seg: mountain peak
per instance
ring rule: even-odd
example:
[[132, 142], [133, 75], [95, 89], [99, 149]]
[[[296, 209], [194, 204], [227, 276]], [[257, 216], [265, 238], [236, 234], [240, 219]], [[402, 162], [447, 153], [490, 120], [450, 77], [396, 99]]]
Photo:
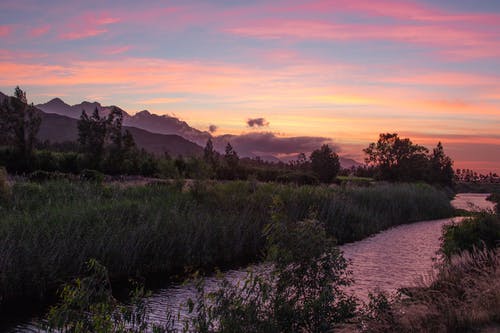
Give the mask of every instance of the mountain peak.
[[58, 97], [56, 97], [46, 103], [44, 104], [47, 105], [54, 105], [63, 106], [67, 106], [68, 104], [63, 101], [63, 100]]
[[84, 101], [79, 105], [84, 106], [92, 106], [101, 107], [101, 104], [99, 102], [93, 101], [95, 102]]
[[138, 116], [149, 116], [152, 114], [147, 110], [142, 110], [144, 111], [140, 111], [135, 114]]

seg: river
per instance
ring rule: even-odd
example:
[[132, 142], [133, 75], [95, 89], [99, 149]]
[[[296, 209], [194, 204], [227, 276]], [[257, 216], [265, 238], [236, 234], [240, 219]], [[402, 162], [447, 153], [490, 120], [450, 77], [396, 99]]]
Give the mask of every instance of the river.
[[[340, 246], [346, 258], [350, 260], [350, 269], [355, 282], [349, 291], [361, 299], [365, 299], [370, 291], [378, 290], [391, 293], [402, 287], [414, 286], [421, 281], [428, 280], [432, 274], [433, 265], [440, 243], [441, 232], [444, 225], [460, 219], [461, 218], [449, 218], [445, 219], [419, 222], [398, 226], [379, 233], [363, 240]], [[173, 285], [155, 291], [148, 301], [152, 309], [151, 319], [160, 323], [165, 316], [165, 309], [177, 310], [184, 304], [188, 298], [196, 298], [196, 288], [192, 283], [183, 285]], [[494, 204], [486, 200], [487, 194], [471, 194], [463, 193], [456, 196], [452, 203], [454, 207], [469, 210], [494, 209]], [[241, 281], [246, 276], [248, 268], [240, 270], [231, 270], [225, 273], [226, 278], [233, 282]], [[22, 332], [33, 331], [33, 326], [29, 323], [23, 323], [7, 329], [7, 332]], [[208, 277], [205, 281], [205, 287], [209, 290], [214, 290], [217, 286], [219, 279], [215, 277]], [[255, 271], [265, 270], [267, 265], [263, 264], [249, 267]], [[186, 316], [185, 312], [181, 312], [181, 317]]]

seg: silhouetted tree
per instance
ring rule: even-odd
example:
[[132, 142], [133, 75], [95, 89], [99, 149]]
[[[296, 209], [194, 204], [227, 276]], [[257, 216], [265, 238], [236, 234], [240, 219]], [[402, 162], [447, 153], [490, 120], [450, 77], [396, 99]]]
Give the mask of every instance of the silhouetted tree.
[[96, 107], [91, 117], [88, 117], [87, 113], [83, 109], [80, 119], [77, 124], [78, 130], [78, 141], [81, 147], [82, 152], [87, 156], [87, 162], [90, 167], [97, 169], [99, 168], [103, 158], [105, 139], [106, 141], [107, 119], [100, 117], [98, 108]]
[[340, 169], [340, 164], [338, 155], [334, 152], [331, 149], [326, 143], [319, 149], [313, 151], [310, 157], [312, 170], [318, 177], [321, 182], [326, 183], [330, 183], [337, 175]]
[[33, 105], [27, 103], [26, 93], [17, 86], [13, 97], [8, 97], [4, 99], [0, 106], [0, 145], [12, 145], [21, 159], [26, 162], [26, 168], [32, 157], [34, 145], [39, 128], [41, 124], [41, 117]]
[[214, 149], [212, 140], [209, 138], [206, 143], [204, 150], [203, 160], [214, 170], [216, 170], [218, 162], [218, 155], [216, 151]]
[[377, 143], [371, 143], [367, 148], [363, 150], [367, 156], [364, 160], [367, 164], [378, 168], [379, 178], [386, 180], [402, 180], [406, 181], [413, 180], [423, 180], [426, 176], [425, 174], [428, 169], [428, 159], [426, 155], [428, 149], [422, 146], [413, 144], [409, 138], [400, 139], [397, 133], [386, 133], [380, 135]]
[[454, 177], [454, 171], [452, 167], [453, 163], [451, 159], [444, 152], [441, 142], [439, 142], [429, 158], [430, 160], [430, 181], [434, 183], [439, 183], [445, 185], [452, 185]]
[[233, 148], [229, 142], [226, 146], [225, 151], [224, 160], [229, 168], [233, 170], [234, 170], [238, 167], [239, 159], [237, 153]]

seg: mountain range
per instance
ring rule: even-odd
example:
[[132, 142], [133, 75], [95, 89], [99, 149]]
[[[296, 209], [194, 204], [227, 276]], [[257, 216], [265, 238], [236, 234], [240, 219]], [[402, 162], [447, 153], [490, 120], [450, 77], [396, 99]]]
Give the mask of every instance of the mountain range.
[[[229, 141], [241, 157], [254, 157], [259, 156], [264, 160], [273, 162], [286, 161], [296, 158], [296, 151], [303, 151], [307, 153], [317, 148], [324, 143], [332, 144], [330, 139], [321, 137], [293, 137], [287, 138], [279, 137], [270, 132], [251, 132], [239, 135], [225, 135], [213, 136], [210, 132], [198, 130], [174, 116], [153, 114], [146, 110], [141, 111], [132, 115], [118, 106], [104, 106], [97, 102], [90, 102], [86, 101], [75, 105], [69, 105], [59, 98], [55, 98], [45, 103], [36, 105], [42, 116], [42, 124], [38, 136], [40, 140], [48, 140], [54, 142], [73, 141], [77, 139], [77, 122], [83, 110], [89, 115], [97, 108], [101, 115], [106, 115], [115, 107], [122, 111], [124, 127], [131, 132], [138, 146], [156, 154], [162, 154], [166, 152], [173, 156], [182, 155], [186, 156], [201, 155], [206, 141], [211, 138], [217, 151], [222, 152]], [[347, 168], [361, 164], [352, 159], [340, 157], [342, 167]], [[0, 92], [0, 101], [6, 96]]]

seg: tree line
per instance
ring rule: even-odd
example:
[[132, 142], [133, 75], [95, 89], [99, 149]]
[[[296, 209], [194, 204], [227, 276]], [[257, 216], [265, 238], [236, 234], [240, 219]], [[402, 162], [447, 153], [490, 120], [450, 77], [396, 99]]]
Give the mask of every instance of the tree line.
[[28, 104], [25, 92], [16, 86], [14, 96], [5, 98], [0, 107], [0, 165], [5, 165], [10, 173], [29, 173], [37, 170], [78, 174], [85, 170], [94, 170], [111, 175], [137, 175], [170, 178], [193, 178], [231, 180], [252, 178], [261, 181], [291, 182], [301, 184], [331, 183], [339, 175], [351, 175], [374, 178], [379, 180], [408, 182], [421, 181], [446, 185], [451, 185], [454, 179], [453, 161], [444, 153], [443, 145], [439, 143], [431, 152], [423, 146], [415, 144], [408, 138], [401, 138], [395, 133], [380, 134], [379, 140], [371, 144], [363, 150], [366, 155], [365, 165], [350, 169], [341, 169], [338, 155], [326, 144], [315, 150], [308, 156], [304, 153], [299, 154], [297, 159], [288, 163], [271, 163], [258, 158], [241, 158], [228, 141], [223, 154], [215, 150], [212, 140], [208, 139], [201, 156], [171, 156], [166, 152], [163, 156], [154, 155], [143, 149], [138, 148], [131, 133], [123, 127], [123, 113], [114, 106], [107, 116], [101, 115], [97, 107], [90, 116], [83, 110], [77, 125], [78, 129], [78, 142], [53, 143], [36, 141], [36, 137], [41, 124], [41, 117], [39, 111], [32, 104]]

